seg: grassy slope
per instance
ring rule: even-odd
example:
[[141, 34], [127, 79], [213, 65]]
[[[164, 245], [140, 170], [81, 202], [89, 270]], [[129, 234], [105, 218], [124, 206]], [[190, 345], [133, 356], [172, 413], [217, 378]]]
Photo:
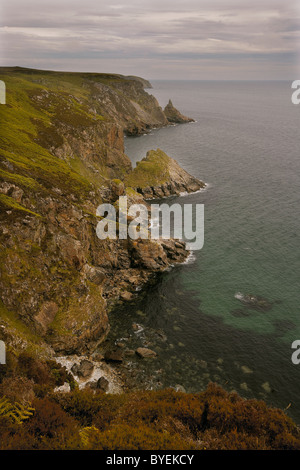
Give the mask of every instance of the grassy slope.
[[[1, 124], [0, 141], [1, 150], [0, 155], [0, 177], [17, 185], [22, 188], [44, 193], [52, 187], [57, 187], [70, 192], [84, 195], [90, 188], [90, 181], [88, 177], [84, 176], [67, 162], [53, 155], [41, 145], [35, 141], [41, 128], [45, 129], [54, 134], [54, 130], [51, 121], [56, 114], [59, 101], [61, 109], [64, 101], [68, 101], [72, 92], [84, 99], [85, 92], [82, 88], [82, 78], [78, 77], [66, 76], [64, 80], [58, 82], [55, 78], [50, 75], [38, 75], [38, 77], [23, 73], [21, 74], [1, 71], [0, 77], [6, 82], [7, 96], [7, 104], [0, 107], [0, 120]], [[43, 90], [58, 92], [56, 105], [51, 103], [48, 110], [38, 108], [31, 99], [32, 95], [36, 95]], [[82, 120], [85, 126], [88, 120], [92, 121], [97, 118], [88, 114], [84, 105], [80, 105], [74, 102], [75, 118]], [[2, 205], [9, 202], [2, 200]], [[4, 165], [4, 161], [11, 163]]]
[[143, 189], [148, 186], [156, 187], [168, 181], [169, 177], [169, 173], [168, 168], [170, 159], [162, 150], [158, 149], [156, 151], [152, 150], [148, 153], [146, 158], [137, 163], [137, 165], [134, 169], [125, 180], [126, 184], [131, 187], [138, 187]]
[[[18, 68], [0, 68], [0, 78], [5, 81], [7, 93], [6, 105], [0, 106], [0, 183], [12, 183], [25, 192], [21, 202], [9, 194], [0, 193], [0, 215], [2, 227], [11, 232], [10, 225], [28, 216], [34, 216], [43, 221], [41, 215], [28, 207], [42, 207], [37, 202], [43, 198], [49, 197], [55, 200], [73, 197], [78, 208], [89, 199], [89, 191], [108, 183], [106, 167], [98, 166], [99, 173], [92, 171], [80, 155], [58, 157], [47, 149], [48, 144], [55, 146], [63, 145], [63, 137], [56, 132], [59, 125], [78, 136], [87, 129], [94, 126], [97, 132], [97, 125], [109, 121], [108, 117], [103, 117], [100, 113], [90, 112], [91, 100], [91, 90], [86, 81], [100, 82], [110, 86], [114, 82], [118, 84], [125, 80], [120, 76], [112, 76], [104, 74], [81, 74], [48, 72]], [[49, 271], [47, 278], [42, 270], [43, 263], [36, 263], [33, 242], [27, 239], [25, 250], [16, 232], [10, 240], [10, 246], [6, 244], [6, 235], [1, 234], [0, 264], [2, 282], [13, 286], [17, 280], [29, 285], [33, 281], [43, 298], [43, 286], [45, 282], [52, 283], [53, 273]], [[19, 320], [17, 324], [14, 320], [19, 318], [17, 311], [10, 311], [2, 304], [0, 316], [16, 335], [30, 346], [34, 341], [29, 329]], [[70, 268], [56, 265], [56, 273], [65, 275], [60, 282], [69, 286], [72, 279], [74, 284], [78, 273]], [[8, 259], [16, 265], [14, 270], [9, 275], [6, 266]], [[15, 296], [21, 303], [25, 294], [20, 292]], [[60, 327], [61, 315], [58, 315], [54, 326]], [[98, 292], [93, 296], [98, 299], [99, 309], [102, 301]], [[74, 313], [78, 321], [78, 314], [73, 308], [68, 310], [68, 314]], [[45, 258], [51, 254], [44, 252]], [[30, 297], [30, 287], [27, 293]]]

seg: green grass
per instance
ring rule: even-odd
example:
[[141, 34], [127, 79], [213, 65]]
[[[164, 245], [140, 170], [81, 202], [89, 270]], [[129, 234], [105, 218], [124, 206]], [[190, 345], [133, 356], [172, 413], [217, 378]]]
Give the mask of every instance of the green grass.
[[6, 308], [0, 299], [0, 319], [7, 323], [10, 333], [14, 335], [16, 340], [18, 336], [19, 338], [27, 342], [29, 349], [35, 348], [35, 346], [41, 343], [39, 336], [33, 333], [32, 329], [27, 326], [20, 318], [17, 313], [13, 311]]
[[153, 187], [158, 186], [168, 181], [169, 177], [169, 171], [168, 171], [170, 159], [162, 150], [158, 149], [156, 151], [152, 149], [142, 161], [138, 162], [136, 167], [126, 179], [125, 184], [133, 188], [140, 188], [142, 189], [148, 186]]
[[[106, 105], [95, 99], [97, 83], [106, 85], [130, 105], [130, 100], [137, 100], [147, 108], [149, 95], [141, 90], [137, 95], [132, 79], [116, 74], [105, 74], [45, 71], [18, 67], [0, 67], [0, 79], [6, 83], [6, 105], [0, 106], [0, 178], [32, 191], [45, 193], [54, 188], [59, 188], [65, 193], [75, 194], [79, 198], [85, 198], [93, 186], [108, 185], [107, 179], [112, 176], [110, 169], [105, 166], [107, 147], [105, 142], [95, 149], [95, 154], [99, 153], [99, 161], [93, 161], [94, 171], [85, 159], [78, 155], [67, 155], [67, 145], [63, 154], [57, 157], [56, 149], [62, 149], [66, 138], [82, 139], [83, 134], [91, 128], [94, 133], [101, 136], [102, 121], [115, 121], [115, 117], [110, 117], [110, 110], [105, 108]], [[127, 173], [127, 169], [120, 164], [117, 174], [123, 178]], [[117, 110], [119, 100], [115, 98]], [[151, 173], [155, 173], [154, 164]], [[123, 111], [120, 109], [120, 120]], [[132, 115], [132, 123], [136, 117]], [[107, 132], [104, 127], [102, 132]], [[161, 166], [156, 171], [160, 172]]]
[[17, 202], [13, 198], [8, 196], [1, 193], [0, 194], [0, 206], [4, 207], [4, 210], [15, 210], [24, 212], [28, 214], [33, 215], [37, 217], [41, 217], [40, 215], [26, 208]]
[[[72, 81], [67, 81], [68, 77], [62, 76], [62, 80], [57, 80], [56, 76], [39, 74], [34, 75], [14, 72], [4, 73], [0, 68], [0, 78], [5, 81], [7, 93], [7, 104], [0, 107], [0, 120], [1, 124], [0, 137], [0, 178], [10, 181], [23, 188], [42, 191], [57, 187], [69, 192], [82, 196], [88, 192], [95, 179], [88, 171], [84, 172], [82, 166], [78, 169], [69, 164], [69, 162], [55, 156], [43, 146], [43, 140], [54, 145], [63, 143], [63, 138], [57, 134], [55, 123], [62, 120], [64, 124], [73, 128], [85, 128], [103, 120], [102, 116], [89, 113], [86, 99], [88, 92], [82, 85], [83, 78], [79, 76], [71, 77]], [[76, 94], [76, 99], [70, 93]]]
[[34, 191], [40, 191], [44, 188], [38, 183], [33, 178], [20, 175], [20, 174], [8, 172], [0, 168], [0, 178], [1, 178], [6, 181], [13, 183], [18, 186], [28, 188]]

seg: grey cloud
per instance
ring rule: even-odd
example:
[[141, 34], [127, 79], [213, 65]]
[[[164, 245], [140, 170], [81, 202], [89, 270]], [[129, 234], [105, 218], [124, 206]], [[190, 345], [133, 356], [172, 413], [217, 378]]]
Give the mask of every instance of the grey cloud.
[[[132, 73], [142, 75], [145, 65], [151, 76], [159, 78], [159, 65], [163, 59], [162, 76], [166, 76], [166, 60], [169, 59], [170, 77], [174, 78], [174, 67], [177, 62], [177, 74], [182, 74], [185, 67], [187, 74], [195, 75], [195, 68], [205, 67], [208, 73], [210, 63], [212, 76], [221, 65], [225, 75], [239, 73], [244, 62], [245, 78], [249, 72], [249, 63], [257, 58], [256, 67], [257, 74], [266, 73], [261, 58], [274, 66], [274, 70], [270, 67], [272, 77], [275, 69], [278, 79], [294, 72], [299, 41], [296, 39], [299, 31], [299, 22], [300, 12], [295, 9], [296, 3], [292, 0], [254, 0], [250, 3], [246, 0], [164, 0], [133, 0], [129, 2], [121, 0], [108, 2], [101, 0], [72, 0], [46, 0], [42, 2], [37, 0], [7, 0], [3, 8], [0, 32], [3, 59], [1, 63], [29, 66], [42, 66], [46, 62], [54, 68], [59, 68], [64, 59], [64, 69], [73, 67], [77, 57], [77, 70], [93, 67], [91, 71], [101, 70], [104, 64], [116, 62], [115, 67], [131, 68]], [[119, 59], [126, 58], [127, 64]], [[286, 68], [290, 63], [290, 73]]]

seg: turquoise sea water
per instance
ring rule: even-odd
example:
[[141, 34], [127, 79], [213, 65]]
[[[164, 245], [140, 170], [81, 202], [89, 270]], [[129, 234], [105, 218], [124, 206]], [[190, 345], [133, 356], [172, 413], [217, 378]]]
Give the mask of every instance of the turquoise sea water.
[[[130, 367], [135, 370], [134, 375], [151, 387], [183, 385], [187, 391], [196, 391], [204, 388], [210, 380], [216, 381], [229, 390], [236, 389], [242, 396], [261, 398], [274, 405], [284, 408], [291, 404], [288, 413], [300, 423], [300, 398], [298, 391], [300, 367], [291, 363], [291, 343], [300, 337], [300, 303], [299, 282], [300, 278], [299, 219], [300, 195], [300, 140], [299, 125], [300, 107], [291, 103], [291, 84], [286, 82], [180, 82], [153, 81], [153, 93], [163, 107], [171, 97], [174, 105], [183, 113], [194, 118], [197, 122], [154, 130], [148, 135], [135, 138], [125, 138], [126, 152], [134, 162], [143, 158], [148, 150], [160, 148], [175, 159], [188, 171], [208, 184], [206, 191], [183, 197], [170, 199], [171, 203], [201, 203], [205, 205], [205, 242], [202, 250], [194, 253], [194, 262], [176, 268], [160, 277], [156, 285], [149, 288], [137, 303], [111, 315], [115, 338], [125, 335], [132, 347], [149, 344], [160, 353], [158, 359], [147, 363], [132, 359]], [[234, 296], [239, 293], [260, 297], [268, 301], [268, 309], [251, 308]], [[133, 322], [140, 323], [142, 330], [134, 333], [131, 326]]]

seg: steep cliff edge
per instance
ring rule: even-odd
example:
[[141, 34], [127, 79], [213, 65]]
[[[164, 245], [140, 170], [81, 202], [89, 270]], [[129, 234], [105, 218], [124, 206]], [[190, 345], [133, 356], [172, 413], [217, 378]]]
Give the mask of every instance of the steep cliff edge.
[[[120, 194], [127, 194], [132, 202], [144, 202], [143, 196], [130, 188], [131, 162], [124, 152], [123, 133], [138, 134], [150, 128], [168, 125], [168, 120], [155, 98], [143, 90], [148, 83], [139, 78], [116, 75], [48, 72], [21, 68], [0, 68], [0, 78], [6, 82], [7, 104], [1, 106], [0, 199], [0, 238], [1, 242], [0, 287], [0, 338], [18, 350], [30, 348], [48, 356], [51, 349], [61, 353], [78, 353], [94, 349], [105, 337], [109, 329], [107, 312], [110, 305], [126, 292], [133, 292], [156, 273], [162, 271], [175, 262], [183, 261], [187, 255], [184, 245], [172, 240], [167, 244], [149, 240], [99, 240], [96, 235], [96, 207], [103, 202], [115, 202]], [[186, 173], [174, 162], [172, 166], [173, 176], [169, 173], [172, 183]], [[179, 190], [174, 187], [170, 187], [170, 194]]]

